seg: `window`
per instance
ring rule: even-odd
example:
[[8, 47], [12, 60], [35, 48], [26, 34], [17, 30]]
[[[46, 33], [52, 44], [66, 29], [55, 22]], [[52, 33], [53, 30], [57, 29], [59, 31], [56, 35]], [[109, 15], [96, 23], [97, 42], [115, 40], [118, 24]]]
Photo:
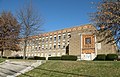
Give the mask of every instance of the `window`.
[[35, 47], [35, 50], [37, 50], [37, 47]]
[[65, 37], [67, 36], [63, 35], [63, 39], [67, 38]]
[[49, 48], [52, 49], [52, 47]]
[[46, 42], [48, 42], [48, 37], [46, 37]]
[[32, 45], [36, 44], [35, 43], [34, 38], [32, 41]]
[[49, 49], [52, 49], [52, 44], [50, 44], [49, 47]]
[[41, 38], [38, 39], [41, 40]]
[[60, 45], [58, 45], [58, 48], [60, 48]]
[[63, 48], [65, 48], [65, 45], [63, 45]]
[[69, 41], [66, 43], [69, 44]]
[[56, 37], [54, 37], [54, 41], [56, 41]]
[[62, 39], [61, 38], [61, 36], [58, 36], [58, 40]]
[[39, 47], [39, 51], [41, 48], [42, 47]]
[[71, 33], [68, 33], [68, 38], [71, 38]]
[[52, 36], [50, 36], [50, 41], [52, 41]]
[[46, 45], [46, 49], [48, 49], [48, 45]]
[[44, 45], [42, 45], [42, 49], [44, 49]]
[[39, 43], [43, 41], [41, 39], [39, 40], [40, 42]]
[[85, 44], [91, 44], [91, 38], [85, 38]]
[[68, 38], [71, 38], [71, 34], [70, 35], [69, 33]]
[[39, 39], [40, 42], [38, 43], [42, 42], [41, 38], [39, 38]]
[[63, 48], [65, 48], [65, 43], [62, 44]]
[[44, 47], [42, 47], [42, 50], [44, 50]]
[[56, 45], [54, 45], [54, 50], [56, 47]]
[[32, 46], [32, 50], [34, 50], [34, 46]]
[[44, 42], [44, 38], [43, 37], [42, 42]]
[[51, 36], [50, 41], [52, 41], [52, 37]]

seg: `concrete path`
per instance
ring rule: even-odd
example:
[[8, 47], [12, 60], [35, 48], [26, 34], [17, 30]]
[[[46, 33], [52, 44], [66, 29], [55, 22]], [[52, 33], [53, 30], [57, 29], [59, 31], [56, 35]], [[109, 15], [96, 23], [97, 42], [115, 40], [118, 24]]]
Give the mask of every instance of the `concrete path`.
[[15, 77], [26, 72], [31, 70], [45, 62], [46, 61], [42, 61], [38, 60], [36, 61], [32, 61], [26, 60], [28, 61], [20, 60], [6, 60], [6, 61], [0, 64], [0, 77]]

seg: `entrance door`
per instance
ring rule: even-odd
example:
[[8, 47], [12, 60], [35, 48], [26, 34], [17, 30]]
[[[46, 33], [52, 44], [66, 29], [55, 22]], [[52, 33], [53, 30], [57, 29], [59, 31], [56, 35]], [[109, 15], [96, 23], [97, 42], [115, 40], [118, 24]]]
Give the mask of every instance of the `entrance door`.
[[93, 58], [94, 53], [95, 55], [95, 36], [93, 35], [87, 35], [89, 34], [85, 35], [86, 34], [82, 35], [82, 48], [81, 59], [86, 60], [92, 60]]

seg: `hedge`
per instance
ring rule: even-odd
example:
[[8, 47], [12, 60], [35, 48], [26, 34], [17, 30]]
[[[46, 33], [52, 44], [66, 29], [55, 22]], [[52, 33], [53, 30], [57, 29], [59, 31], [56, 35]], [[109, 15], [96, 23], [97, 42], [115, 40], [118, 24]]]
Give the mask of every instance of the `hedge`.
[[116, 54], [107, 54], [106, 59], [107, 60], [117, 60], [118, 59], [118, 55]]
[[6, 56], [2, 56], [2, 58], [8, 58]]
[[23, 57], [21, 56], [15, 56], [14, 59], [23, 59]]
[[34, 60], [46, 60], [46, 57], [44, 57], [34, 56]]
[[98, 54], [95, 60], [105, 60], [106, 59], [106, 55], [104, 54]]
[[61, 57], [56, 57], [58, 56], [54, 57], [48, 57], [48, 60], [61, 60]]
[[76, 61], [77, 60], [77, 56], [71, 55], [63, 55], [61, 58], [61, 60], [65, 60]]
[[15, 57], [13, 56], [10, 56], [6, 58], [10, 59], [15, 59]]
[[13, 59], [23, 59], [23, 57], [21, 56], [13, 56], [5, 57], [7, 56], [2, 56], [2, 58]]
[[28, 57], [28, 60], [46, 60], [46, 58], [44, 57], [35, 56], [33, 57]]

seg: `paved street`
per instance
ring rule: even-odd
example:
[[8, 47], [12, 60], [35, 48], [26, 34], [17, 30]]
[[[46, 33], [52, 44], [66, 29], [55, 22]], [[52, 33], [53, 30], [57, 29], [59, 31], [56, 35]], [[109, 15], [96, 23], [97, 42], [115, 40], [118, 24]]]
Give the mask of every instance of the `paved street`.
[[0, 65], [0, 77], [14, 77], [20, 74], [28, 71], [34, 68], [35, 67], [36, 67], [41, 64], [41, 61], [17, 61], [13, 60], [15, 61], [11, 60], [9, 61], [7, 61], [1, 64]]

